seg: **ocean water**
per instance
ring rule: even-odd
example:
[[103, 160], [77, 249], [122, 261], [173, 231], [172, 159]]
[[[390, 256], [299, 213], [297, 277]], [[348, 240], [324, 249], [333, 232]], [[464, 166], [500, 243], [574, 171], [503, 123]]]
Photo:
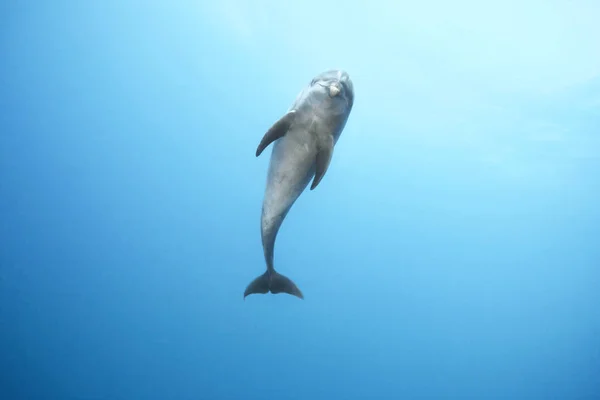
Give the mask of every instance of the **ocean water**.
[[[600, 4], [596, 1], [433, 1], [416, 2], [266, 1], [55, 1], [3, 2], [0, 6], [0, 399], [202, 399], [525, 399], [600, 399], [600, 111]], [[259, 222], [270, 148], [256, 159], [254, 152], [265, 131], [288, 109], [298, 92], [317, 74], [332, 67], [347, 70], [355, 86], [355, 105], [320, 187], [301, 196], [282, 225], [275, 251], [275, 268], [298, 283], [305, 300], [283, 294], [242, 297], [247, 283], [264, 271]]]

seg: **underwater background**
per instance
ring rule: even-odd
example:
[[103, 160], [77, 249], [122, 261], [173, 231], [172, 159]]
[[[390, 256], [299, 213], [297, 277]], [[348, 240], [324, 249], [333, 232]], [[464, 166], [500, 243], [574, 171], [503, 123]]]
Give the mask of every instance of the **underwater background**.
[[[62, 1], [10, 1], [0, 3], [0, 399], [584, 399], [600, 399], [600, 17], [599, 1], [548, 1], [302, 1]], [[305, 301], [283, 294], [242, 297], [246, 285], [265, 270], [258, 225], [271, 147], [257, 159], [253, 152], [267, 129], [286, 112], [300, 90], [317, 74], [332, 67], [347, 70], [355, 86], [355, 105], [335, 150], [331, 166], [317, 189], [303, 193], [290, 212], [276, 241], [275, 266], [303, 290]]]

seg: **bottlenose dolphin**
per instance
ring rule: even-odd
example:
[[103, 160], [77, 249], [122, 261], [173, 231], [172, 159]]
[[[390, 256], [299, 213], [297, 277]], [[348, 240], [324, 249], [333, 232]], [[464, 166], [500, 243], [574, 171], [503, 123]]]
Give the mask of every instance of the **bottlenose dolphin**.
[[291, 279], [275, 271], [273, 261], [276, 236], [288, 212], [313, 178], [310, 190], [314, 190], [324, 177], [332, 157], [334, 146], [341, 135], [353, 106], [354, 98], [353, 84], [346, 72], [341, 70], [329, 70], [318, 75], [302, 90], [289, 110], [266, 132], [256, 151], [256, 158], [273, 142], [262, 208], [261, 225], [261, 235], [266, 267], [266, 272], [255, 279], [248, 285], [244, 293], [244, 298], [250, 294], [287, 293], [303, 299], [303, 294]]

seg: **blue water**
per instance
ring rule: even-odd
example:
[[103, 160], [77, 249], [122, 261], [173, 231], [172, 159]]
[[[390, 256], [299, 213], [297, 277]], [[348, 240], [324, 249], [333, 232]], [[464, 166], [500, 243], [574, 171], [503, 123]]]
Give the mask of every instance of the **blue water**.
[[[412, 2], [290, 2], [233, 0], [224, 3], [181, 1], [59, 1], [2, 2], [0, 13], [0, 399], [249, 399], [600, 399], [600, 53], [598, 49], [600, 3], [592, 1]], [[355, 105], [320, 187], [301, 196], [281, 229], [275, 252], [276, 268], [299, 285], [306, 300], [284, 295], [241, 296], [247, 284], [265, 270], [258, 223], [270, 149], [257, 159], [253, 153], [266, 130], [286, 111], [299, 91], [317, 74], [331, 68], [345, 68], [355, 84]]]

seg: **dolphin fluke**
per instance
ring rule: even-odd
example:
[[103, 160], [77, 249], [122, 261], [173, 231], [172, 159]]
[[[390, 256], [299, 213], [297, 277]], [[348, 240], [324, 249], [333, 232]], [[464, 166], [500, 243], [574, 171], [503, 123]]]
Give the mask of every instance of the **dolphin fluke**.
[[294, 282], [285, 276], [274, 271], [266, 271], [265, 273], [255, 279], [249, 284], [244, 293], [244, 298], [249, 295], [254, 294], [265, 294], [269, 292], [275, 294], [282, 293], [286, 293], [297, 297], [303, 299], [303, 295], [299, 288], [295, 284]]

